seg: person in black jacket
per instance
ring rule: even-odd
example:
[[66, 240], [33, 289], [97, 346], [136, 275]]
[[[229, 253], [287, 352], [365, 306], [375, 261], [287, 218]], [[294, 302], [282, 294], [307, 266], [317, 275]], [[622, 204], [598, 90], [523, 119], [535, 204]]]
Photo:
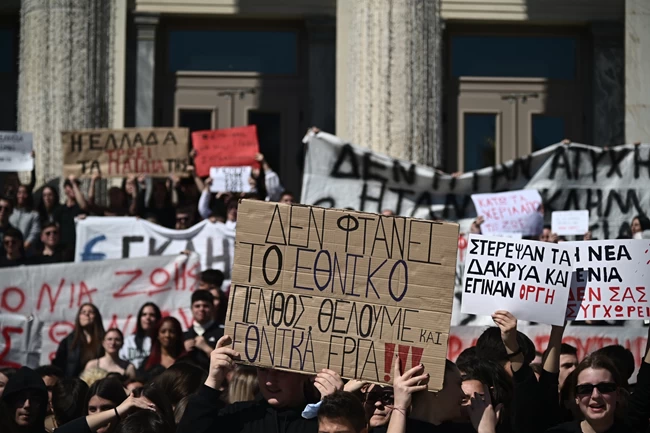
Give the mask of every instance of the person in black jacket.
[[104, 335], [104, 329], [100, 312], [93, 304], [86, 303], [81, 306], [77, 315], [73, 332], [66, 337], [59, 345], [54, 359], [52, 363], [64, 372], [65, 377], [78, 377], [81, 372], [88, 361], [101, 357], [103, 353], [102, 343]]
[[[258, 367], [258, 380], [261, 393], [255, 401], [235, 403], [224, 407], [220, 400], [222, 386], [229, 370], [233, 368], [236, 360], [240, 360], [240, 354], [231, 348], [232, 340], [228, 335], [220, 339], [211, 355], [209, 375], [205, 383], [196, 394], [190, 397], [186, 410], [177, 428], [177, 432], [210, 433], [217, 431], [232, 433], [257, 433], [266, 432], [289, 433], [314, 433], [318, 431], [316, 418], [305, 419], [301, 415], [307, 403], [311, 403], [309, 396], [314, 391], [309, 376]], [[317, 375], [313, 382], [323, 398], [343, 388], [343, 382], [333, 371], [325, 370]]]
[[22, 367], [10, 378], [2, 396], [2, 400], [6, 406], [10, 420], [7, 421], [13, 426], [12, 431], [19, 433], [42, 433], [45, 431], [44, 426], [44, 422], [47, 410], [47, 390], [43, 381], [38, 373], [31, 369], [26, 367]]
[[184, 347], [191, 359], [202, 368], [208, 369], [210, 362], [209, 357], [217, 342], [224, 334], [223, 326], [214, 320], [214, 297], [208, 290], [197, 290], [192, 293], [191, 298], [191, 308], [193, 319], [193, 326], [183, 334]]

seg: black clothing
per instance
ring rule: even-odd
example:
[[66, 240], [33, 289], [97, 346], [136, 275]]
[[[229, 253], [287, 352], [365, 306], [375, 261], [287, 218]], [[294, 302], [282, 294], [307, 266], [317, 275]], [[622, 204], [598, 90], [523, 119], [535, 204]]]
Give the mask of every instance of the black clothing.
[[60, 224], [60, 235], [61, 243], [72, 246], [76, 245], [76, 235], [75, 218], [81, 214], [84, 213], [78, 204], [75, 203], [73, 206], [69, 207], [65, 204], [57, 207], [54, 211], [55, 220]]
[[[476, 432], [471, 423], [464, 423], [444, 422], [438, 425], [434, 425], [426, 422], [410, 418], [407, 417], [405, 433], [476, 433]], [[386, 425], [369, 429], [369, 433], [386, 433], [388, 429], [388, 423]]]
[[52, 264], [57, 263], [70, 262], [74, 261], [74, 253], [73, 249], [68, 248], [62, 245], [55, 248], [54, 254], [50, 256], [42, 255], [35, 256], [31, 258], [31, 264]]
[[92, 431], [88, 425], [86, 418], [86, 416], [83, 416], [67, 423], [55, 429], [55, 433], [92, 433]]
[[[44, 421], [46, 416], [48, 404], [48, 395], [46, 387], [40, 375], [33, 370], [27, 367], [21, 367], [9, 380], [3, 392], [2, 398], [12, 419], [15, 417], [15, 399], [29, 397], [32, 410], [41, 410], [35, 416], [34, 422], [28, 432], [41, 433], [45, 432]], [[20, 395], [25, 392], [29, 392], [28, 396]], [[39, 405], [35, 400], [39, 400]]]
[[3, 242], [4, 234], [9, 228], [16, 228], [11, 225], [8, 222], [6, 227], [0, 227], [0, 257], [5, 257], [6, 253]]
[[[66, 378], [77, 378], [86, 366], [82, 364], [81, 355], [82, 357], [80, 344], [73, 348], [72, 344], [74, 340], [74, 332], [66, 337], [59, 345], [55, 357], [51, 364], [59, 368], [63, 371]], [[100, 348], [93, 358], [94, 359], [100, 358], [103, 354], [103, 349]]]
[[13, 260], [7, 259], [6, 255], [0, 257], [0, 268], [6, 268], [32, 264], [32, 260], [29, 259], [24, 257], [22, 258]]
[[[213, 322], [205, 331], [203, 336], [209, 346], [214, 349], [218, 341], [224, 334], [224, 328], [216, 322]], [[203, 351], [199, 349], [195, 349], [189, 352], [188, 357], [191, 360], [203, 369], [208, 370], [210, 363], [210, 357]], [[192, 327], [182, 335], [184, 341], [197, 337], [195, 330]]]
[[[580, 425], [582, 421], [573, 421], [567, 423], [561, 424], [547, 430], [546, 433], [583, 433]], [[616, 421], [615, 424], [605, 433], [635, 433], [637, 430], [632, 429], [623, 422]]]
[[236, 403], [224, 407], [220, 400], [221, 392], [204, 385], [202, 385], [198, 392], [190, 397], [186, 410], [177, 428], [177, 432], [206, 433], [224, 432], [231, 433], [316, 433], [318, 429], [318, 423], [316, 418], [306, 419], [301, 416], [305, 406], [291, 409], [276, 409], [270, 406], [263, 398], [259, 397], [254, 401]]

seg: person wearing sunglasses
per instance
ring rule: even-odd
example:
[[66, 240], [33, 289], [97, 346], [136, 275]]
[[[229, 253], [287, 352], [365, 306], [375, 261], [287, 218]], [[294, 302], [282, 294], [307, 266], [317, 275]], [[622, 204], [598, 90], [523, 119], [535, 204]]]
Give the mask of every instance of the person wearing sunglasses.
[[2, 242], [4, 250], [4, 255], [0, 259], [0, 268], [13, 267], [28, 264], [25, 254], [24, 243], [24, 238], [20, 230], [10, 226], [8, 229], [4, 231]]
[[61, 243], [60, 228], [59, 223], [51, 222], [44, 225], [41, 232], [40, 238], [43, 248], [40, 256], [34, 258], [35, 263], [44, 264], [67, 262], [70, 262], [74, 260], [74, 255], [71, 249]]
[[573, 432], [578, 433], [605, 432], [609, 433], [626, 432], [636, 432], [640, 431], [627, 424], [627, 417], [623, 418], [622, 391], [624, 383], [621, 375], [612, 361], [608, 358], [599, 354], [592, 354], [583, 360], [578, 366], [576, 370], [575, 402], [585, 420], [563, 423], [546, 431], [549, 433]]

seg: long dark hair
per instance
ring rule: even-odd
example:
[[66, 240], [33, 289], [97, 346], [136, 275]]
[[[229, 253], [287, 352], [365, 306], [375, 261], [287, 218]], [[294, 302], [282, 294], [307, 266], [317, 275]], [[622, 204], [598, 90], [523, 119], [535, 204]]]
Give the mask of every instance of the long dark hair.
[[85, 414], [83, 404], [86, 400], [89, 389], [88, 385], [80, 379], [76, 378], [60, 379], [54, 386], [52, 392], [52, 405], [55, 418], [58, 425], [62, 425], [82, 416]]
[[185, 362], [180, 362], [173, 365], [158, 376], [153, 379], [151, 384], [168, 397], [172, 405], [175, 406], [184, 398], [196, 392], [207, 377], [207, 372], [195, 365]]
[[161, 321], [162, 316], [161, 312], [159, 308], [154, 302], [148, 302], [143, 304], [138, 312], [135, 336], [135, 340], [136, 346], [138, 350], [142, 350], [143, 342], [145, 337], [150, 336], [153, 340], [154, 336], [153, 331], [157, 329], [155, 325], [153, 329], [148, 336], [146, 332], [142, 327], [140, 319], [146, 307], [151, 307], [154, 309], [154, 313], [156, 317], [156, 325]]
[[34, 206], [33, 203], [33, 195], [32, 190], [29, 185], [20, 184], [17, 189], [16, 194], [15, 200], [16, 206], [15, 206], [17, 209], [17, 199], [18, 191], [20, 188], [24, 188], [26, 192], [27, 196], [27, 197], [24, 208], [27, 211], [32, 211]]
[[40, 219], [42, 225], [49, 220], [49, 213], [45, 207], [42, 197], [42, 195], [45, 191], [45, 189], [49, 189], [52, 191], [54, 198], [54, 208], [60, 203], [60, 197], [59, 193], [55, 187], [47, 185], [41, 190], [41, 197], [38, 204], [37, 209]]
[[173, 317], [167, 316], [160, 321], [156, 327], [155, 331], [152, 335], [152, 345], [151, 352], [145, 364], [145, 371], [149, 370], [153, 367], [160, 364], [161, 361], [162, 351], [161, 345], [158, 339], [159, 331], [165, 323], [170, 322], [172, 325], [177, 336], [176, 341], [172, 350], [172, 354], [176, 359], [184, 353], [184, 349], [182, 328], [179, 321]]
[[150, 383], [141, 388], [135, 389], [133, 393], [135, 397], [143, 396], [155, 404], [157, 411], [166, 422], [171, 426], [175, 426], [174, 412], [173, 407], [166, 393], [154, 383]]
[[89, 402], [92, 397], [96, 395], [101, 398], [111, 401], [117, 408], [127, 397], [126, 393], [121, 383], [116, 378], [105, 378], [93, 383], [87, 393], [83, 413], [87, 415], [88, 411]]
[[[75, 325], [73, 333], [72, 349], [79, 347], [81, 348], [81, 365], [85, 365], [89, 361], [97, 358], [101, 356], [103, 349], [102, 343], [105, 333], [101, 314], [95, 305], [88, 303], [84, 303], [80, 307], [76, 316]], [[81, 311], [85, 306], [90, 306], [94, 311], [94, 319], [91, 325], [92, 328], [89, 333], [91, 337], [90, 343], [87, 342], [79, 319]]]

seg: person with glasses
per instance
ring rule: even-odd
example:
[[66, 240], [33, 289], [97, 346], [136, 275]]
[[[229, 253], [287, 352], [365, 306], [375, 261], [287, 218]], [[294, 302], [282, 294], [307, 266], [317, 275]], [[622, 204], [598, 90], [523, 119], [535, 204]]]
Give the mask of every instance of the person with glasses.
[[22, 233], [17, 229], [13, 227], [9, 227], [4, 233], [2, 242], [4, 249], [4, 255], [0, 259], [0, 268], [12, 267], [29, 264], [25, 254], [24, 243], [24, 239]]
[[44, 225], [41, 232], [40, 238], [43, 248], [40, 255], [34, 258], [34, 263], [45, 264], [66, 262], [70, 262], [74, 259], [72, 250], [61, 243], [60, 230], [58, 223], [51, 222]]
[[46, 415], [48, 398], [45, 384], [38, 373], [27, 367], [22, 367], [10, 378], [2, 396], [2, 401], [7, 408], [8, 416], [6, 421], [10, 428], [9, 431], [19, 433], [43, 433], [45, 430], [44, 423]]
[[176, 216], [175, 229], [180, 230], [186, 229], [191, 227], [195, 222], [195, 217], [194, 208], [180, 208], [176, 210]]

